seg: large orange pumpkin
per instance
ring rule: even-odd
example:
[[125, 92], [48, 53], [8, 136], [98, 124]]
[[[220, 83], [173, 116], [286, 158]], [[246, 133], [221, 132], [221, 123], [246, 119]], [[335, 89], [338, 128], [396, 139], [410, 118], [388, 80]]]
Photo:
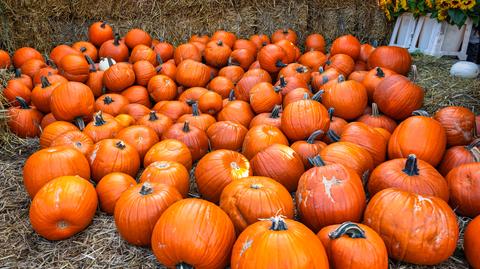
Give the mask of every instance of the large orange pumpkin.
[[103, 82], [106, 88], [113, 92], [120, 92], [127, 88], [135, 83], [135, 73], [131, 65], [126, 63], [118, 63], [111, 66], [104, 73], [103, 78]]
[[140, 160], [144, 160], [143, 159], [146, 153], [152, 146], [159, 142], [159, 138], [155, 131], [150, 127], [142, 125], [132, 125], [121, 130], [116, 134], [115, 138], [119, 139], [134, 147], [140, 156]]
[[181, 164], [177, 162], [171, 161], [156, 161], [147, 166], [143, 172], [139, 180], [140, 183], [145, 182], [161, 183], [175, 187], [183, 197], [187, 197], [190, 186], [189, 180], [190, 176], [189, 171]]
[[367, 63], [369, 68], [372, 69], [375, 67], [387, 68], [396, 72], [403, 75], [407, 75], [410, 69], [412, 61], [411, 57], [407, 49], [395, 46], [379, 46], [369, 55]]
[[193, 60], [187, 59], [178, 64], [177, 68], [176, 77], [176, 81], [180, 84], [187, 87], [202, 87], [206, 86], [209, 81], [211, 77], [210, 70], [207, 65]]
[[253, 126], [246, 134], [243, 141], [242, 154], [249, 159], [252, 159], [257, 153], [274, 144], [278, 144], [289, 145], [288, 140], [279, 128], [269, 125], [264, 124], [262, 125]]
[[480, 162], [474, 162], [476, 163], [463, 164], [451, 170], [446, 177], [451, 196], [450, 202], [453, 208], [455, 208], [459, 214], [471, 217], [474, 217], [480, 214]]
[[7, 114], [8, 122], [8, 126], [11, 132], [22, 138], [33, 137], [37, 137], [40, 133], [40, 125], [43, 115], [42, 113], [38, 111], [35, 107], [30, 107], [24, 99], [20, 97], [15, 98], [21, 105], [17, 107], [9, 107]]
[[466, 145], [471, 142], [474, 137], [475, 131], [475, 115], [470, 109], [458, 106], [449, 106], [441, 109], [436, 112], [433, 118], [439, 122], [444, 128], [446, 132], [447, 138], [447, 145], [450, 146], [462, 145]]
[[186, 122], [173, 124], [167, 131], [162, 134], [162, 140], [167, 139], [175, 139], [180, 141], [184, 143], [189, 149], [191, 153], [192, 159], [195, 161], [201, 159], [208, 151], [209, 146], [208, 143], [208, 137], [204, 131], [194, 126], [190, 126], [189, 122], [187, 120]]
[[454, 168], [459, 166], [463, 164], [475, 162], [480, 162], [480, 139], [476, 139], [470, 144], [466, 146], [457, 146], [451, 147], [446, 150], [442, 160], [438, 167], [439, 172], [444, 176], [445, 176]]
[[368, 99], [365, 87], [359, 82], [352, 80], [345, 80], [345, 76], [340, 75], [337, 80], [332, 80], [323, 86], [324, 93], [322, 95], [322, 104], [326, 107], [333, 107], [335, 116], [348, 120], [352, 120], [362, 115], [367, 105]]
[[211, 148], [213, 150], [224, 149], [236, 151], [241, 151], [243, 143], [245, 136], [248, 131], [249, 130], [242, 125], [231, 121], [220, 121], [212, 124], [207, 130], [207, 135], [209, 139]]
[[79, 82], [68, 82], [62, 84], [52, 92], [50, 100], [50, 108], [52, 113], [56, 120], [70, 121], [75, 120], [81, 125], [82, 120], [89, 120], [92, 116], [94, 112], [94, 102], [95, 104], [94, 96], [90, 88], [84, 84]]
[[351, 35], [345, 35], [339, 37], [333, 41], [332, 46], [330, 50], [330, 54], [332, 55], [339, 54], [345, 54], [350, 56], [353, 60], [357, 60], [360, 54], [361, 46], [361, 45], [357, 38]]
[[186, 169], [190, 170], [192, 167], [192, 156], [187, 146], [182, 142], [175, 139], [165, 139], [153, 146], [148, 150], [146, 154], [143, 162], [145, 167], [147, 167], [152, 163], [158, 161], [175, 161], [180, 163], [185, 166]]
[[359, 122], [362, 122], [369, 126], [373, 128], [382, 128], [386, 130], [391, 133], [393, 133], [393, 132], [397, 126], [397, 124], [394, 120], [389, 117], [385, 115], [380, 114], [378, 107], [376, 103], [372, 103], [372, 112], [367, 114], [364, 114], [356, 120]]

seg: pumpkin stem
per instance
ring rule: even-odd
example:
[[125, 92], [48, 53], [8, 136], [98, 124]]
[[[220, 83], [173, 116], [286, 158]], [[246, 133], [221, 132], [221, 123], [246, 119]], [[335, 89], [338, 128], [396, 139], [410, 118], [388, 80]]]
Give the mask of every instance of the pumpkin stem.
[[374, 47], [378, 47], [378, 40], [373, 40], [371, 45]]
[[101, 28], [105, 28], [105, 27], [107, 23], [106, 21], [103, 21], [100, 26]]
[[329, 60], [328, 59], [325, 63], [325, 65], [331, 65], [331, 61]]
[[97, 71], [95, 65], [94, 61], [92, 60], [90, 56], [86, 55], [84, 56], [90, 66], [90, 67], [89, 71], [91, 72], [95, 72]]
[[327, 76], [322, 76], [322, 85], [326, 84], [329, 80]]
[[340, 140], [340, 136], [333, 130], [328, 130], [327, 133], [327, 137], [334, 142], [338, 142]]
[[385, 77], [385, 73], [383, 71], [380, 67], [376, 67], [376, 76], [380, 78], [381, 78]]
[[83, 53], [87, 51], [86, 47], [81, 47], [80, 49], [80, 53], [81, 52]]
[[331, 106], [328, 110], [329, 120], [331, 123], [333, 120], [334, 108], [332, 107]]
[[318, 92], [313, 95], [311, 99], [318, 102], [321, 102], [321, 98], [324, 93], [324, 90], [319, 90]]
[[418, 77], [418, 72], [417, 67], [416, 65], [412, 65], [411, 67], [412, 71], [412, 82], [416, 83], [415, 82], [417, 81]]
[[345, 79], [344, 75], [340, 74], [338, 77], [338, 82], [344, 82], [345, 80]]
[[196, 101], [192, 99], [187, 99], [185, 102], [188, 104], [186, 105], [192, 106], [195, 102], [196, 104]]
[[150, 111], [149, 116], [149, 121], [153, 121], [158, 120], [158, 118], [156, 114], [156, 111], [152, 111], [154, 110]]
[[309, 163], [313, 166], [316, 167], [326, 166], [325, 165], [325, 163], [322, 158], [318, 155], [317, 156], [310, 158], [308, 158]]
[[162, 69], [162, 65], [158, 65], [155, 69], [156, 73], [159, 73]]
[[415, 154], [410, 154], [407, 159], [406, 162], [405, 167], [402, 171], [406, 173], [407, 175], [412, 176], [419, 175], [419, 170], [417, 164], [417, 158]]
[[16, 68], [18, 69], [15, 69], [15, 78], [17, 78], [21, 77], [22, 73], [20, 68]]
[[423, 110], [416, 110], [412, 112], [412, 115], [417, 116], [421, 116], [430, 117], [429, 113], [427, 111]]
[[344, 235], [346, 235], [353, 239], [360, 238], [366, 238], [365, 231], [358, 226], [357, 224], [350, 222], [345, 222], [342, 224], [328, 235], [330, 239], [337, 239]]
[[277, 67], [286, 67], [287, 65], [280, 60], [278, 60], [275, 65]]
[[113, 66], [114, 64], [111, 58], [109, 57], [107, 57], [107, 62], [109, 67]]
[[310, 144], [314, 144], [315, 141], [317, 137], [325, 133], [324, 132], [324, 131], [320, 129], [315, 131], [307, 138], [306, 142]]
[[185, 121], [184, 124], [182, 131], [187, 133], [191, 131], [190, 130], [189, 121]]
[[476, 138], [478, 139], [473, 140], [470, 144], [466, 146], [466, 149], [471, 150], [472, 148], [480, 146], [480, 138]]
[[279, 118], [281, 116], [279, 115], [282, 108], [282, 106], [280, 105], [275, 105], [271, 112], [270, 117], [270, 118], [275, 119]]
[[470, 149], [471, 154], [473, 155], [475, 163], [476, 162], [480, 162], [480, 150], [476, 147], [474, 147]]
[[47, 77], [43, 76], [41, 76], [41, 82], [42, 88], [47, 88], [45, 87], [51, 86], [51, 84], [48, 80]]
[[234, 89], [232, 89], [229, 94], [228, 96], [228, 100], [230, 101], [234, 101], [235, 99], [235, 93]]
[[284, 76], [280, 76], [279, 81], [280, 79], [280, 87], [283, 88], [287, 86], [287, 83]]
[[125, 150], [126, 144], [121, 140], [119, 140], [115, 145], [116, 147], [123, 150], [124, 148]]
[[82, 131], [85, 127], [85, 123], [82, 117], [80, 115], [78, 118], [77, 116], [74, 120], [74, 124]]
[[304, 66], [300, 66], [295, 69], [297, 73], [305, 73], [309, 70]]
[[262, 47], [266, 46], [267, 44], [266, 40], [265, 42], [264, 40], [261, 45], [262, 45]]
[[121, 44], [119, 43], [120, 37], [119, 33], [115, 33], [114, 38], [114, 42], [112, 43], [116, 46], [118, 46]]
[[198, 104], [199, 103], [195, 102], [191, 105], [192, 109], [192, 115], [195, 116], [200, 116], [200, 112], [198, 108]]
[[163, 60], [159, 54], [156, 54], [156, 60], [158, 64], [158, 65], [162, 65], [163, 64]]
[[16, 99], [16, 101], [20, 104], [20, 108], [23, 109], [30, 109], [30, 107], [24, 98], [23, 98], [19, 96], [18, 96], [14, 98]]
[[263, 185], [259, 183], [255, 183], [250, 186], [250, 187], [254, 189], [260, 189], [264, 186]]
[[183, 263], [180, 263], [175, 266], [176, 268], [177, 269], [194, 269], [194, 267], [186, 263], [182, 262]]
[[375, 117], [379, 117], [380, 115], [379, 111], [378, 106], [374, 101], [371, 106], [372, 108], [371, 116]]
[[146, 195], [151, 194], [153, 193], [153, 189], [151, 184], [148, 181], [143, 183], [141, 189], [139, 193], [142, 195]]
[[95, 113], [94, 118], [94, 126], [101, 126], [105, 124], [106, 124], [106, 122], [103, 117], [102, 112], [103, 111], [98, 111], [100, 112]]
[[218, 46], [223, 46], [223, 44], [222, 40], [218, 40], [217, 43]]
[[107, 105], [112, 103], [115, 101], [110, 97], [112, 96], [107, 96], [109, 95], [105, 96], [103, 100], [104, 104], [108, 104]]
[[319, 74], [324, 73], [324, 69], [321, 65], [318, 69], [318, 72], [321, 73]]
[[288, 228], [282, 216], [274, 216], [269, 219], [272, 223], [272, 227], [271, 225], [270, 230], [277, 231], [283, 231], [288, 230]]
[[46, 57], [46, 63], [48, 66], [55, 67], [55, 64], [54, 63], [50, 58]]

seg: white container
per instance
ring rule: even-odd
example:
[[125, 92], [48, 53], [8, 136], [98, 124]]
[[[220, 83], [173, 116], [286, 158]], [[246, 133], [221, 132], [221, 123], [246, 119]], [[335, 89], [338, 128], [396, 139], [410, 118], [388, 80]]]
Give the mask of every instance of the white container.
[[446, 24], [445, 35], [444, 41], [441, 48], [442, 51], [459, 51], [461, 47], [466, 28], [466, 25], [463, 25], [460, 29], [458, 26], [445, 23]]
[[404, 13], [397, 18], [392, 35], [390, 40], [389, 45], [393, 46], [397, 46], [405, 48], [409, 48], [415, 31], [418, 20], [414, 17], [412, 13]]

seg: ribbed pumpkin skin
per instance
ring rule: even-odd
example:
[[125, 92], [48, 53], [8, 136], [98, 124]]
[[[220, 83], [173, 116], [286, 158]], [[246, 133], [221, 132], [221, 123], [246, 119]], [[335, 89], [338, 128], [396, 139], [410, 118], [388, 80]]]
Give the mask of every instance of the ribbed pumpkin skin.
[[183, 123], [177, 123], [172, 125], [167, 131], [162, 134], [162, 140], [167, 139], [175, 139], [180, 141], [184, 143], [189, 149], [191, 153], [192, 159], [194, 161], [201, 159], [208, 151], [208, 137], [206, 134], [206, 132], [192, 125], [187, 122]]
[[391, 188], [395, 188], [423, 195], [435, 196], [440, 198], [447, 202], [449, 198], [449, 191], [448, 186], [445, 180], [437, 170], [427, 162], [421, 160], [417, 160], [416, 168], [418, 168], [417, 172], [412, 175], [408, 175], [407, 158], [400, 158], [387, 161], [376, 167], [371, 174], [368, 183], [368, 191], [371, 196], [384, 189]]
[[226, 213], [213, 203], [203, 200], [192, 198], [184, 199], [170, 206], [162, 215], [156, 224], [152, 235], [151, 242], [152, 250], [159, 262], [169, 267], [173, 267], [183, 262], [192, 266], [198, 269], [223, 269], [227, 265], [231, 250], [235, 240], [235, 232], [233, 224]]
[[376, 166], [385, 161], [387, 148], [387, 141], [382, 134], [365, 124], [360, 122], [352, 122], [345, 126], [341, 135], [340, 142], [351, 142], [356, 144], [362, 147], [368, 151], [371, 155], [375, 166]]
[[480, 216], [478, 216], [470, 222], [466, 228], [464, 235], [464, 248], [466, 257], [470, 265], [475, 269], [480, 268], [480, 256], [477, 254], [480, 253]]
[[392, 134], [397, 126], [397, 123], [392, 119], [389, 117], [385, 115], [380, 114], [378, 110], [378, 106], [377, 108], [375, 103], [371, 105], [377, 109], [372, 109], [372, 113], [364, 114], [355, 121], [366, 123], [365, 124], [373, 128], [382, 128], [386, 130]]
[[186, 169], [190, 170], [192, 167], [192, 157], [190, 152], [188, 148], [184, 143], [174, 139], [165, 139], [151, 147], [147, 152], [144, 159], [144, 165], [145, 167], [156, 161], [175, 161], [180, 163], [185, 166]]
[[114, 213], [114, 209], [117, 201], [123, 192], [129, 188], [136, 185], [136, 182], [134, 178], [124, 173], [117, 172], [113, 172], [103, 177], [99, 182], [96, 187], [97, 192], [101, 210], [111, 215]]
[[81, 231], [87, 227], [94, 217], [98, 202], [96, 193], [94, 187], [86, 180], [77, 176], [63, 176], [54, 179], [41, 188], [32, 201], [29, 214], [31, 223], [34, 230], [43, 237], [49, 240], [60, 240], [68, 238]]
[[40, 150], [31, 155], [26, 161], [23, 170], [23, 178], [25, 187], [30, 197], [34, 197], [36, 193], [40, 190], [43, 185], [55, 178], [63, 176], [73, 176], [77, 175], [88, 180], [90, 177], [90, 168], [87, 160], [80, 151], [64, 146], [60, 146], [58, 147], [52, 147]]
[[364, 232], [365, 238], [352, 238], [347, 233], [338, 238], [330, 238], [329, 235], [340, 227], [340, 224], [323, 227], [317, 235], [320, 238], [329, 258], [331, 268], [354, 269], [388, 269], [388, 252], [382, 239], [374, 230], [367, 226], [362, 224], [355, 224]]
[[177, 68], [176, 77], [176, 81], [180, 84], [187, 87], [203, 87], [207, 84], [210, 79], [210, 71], [208, 67], [202, 63], [187, 59], [178, 64]]
[[[233, 248], [231, 262], [231, 269], [243, 269], [256, 268], [260, 269], [275, 268], [317, 269], [325, 269], [329, 268], [327, 255], [321, 241], [316, 237], [314, 233], [301, 223], [290, 219], [284, 219], [287, 230], [275, 231], [271, 229], [272, 223], [270, 220], [265, 220], [259, 221], [247, 227], [239, 236]], [[286, 250], [295, 255], [287, 255]], [[257, 254], [262, 252], [262, 255]]]
[[370, 201], [364, 215], [364, 224], [370, 227], [378, 233], [384, 241], [390, 257], [397, 260], [422, 265], [436, 265], [448, 259], [453, 253], [456, 247], [459, 231], [456, 216], [446, 202], [439, 198], [431, 196], [424, 196], [390, 188], [377, 193]]
[[135, 148], [139, 155], [142, 161], [147, 151], [154, 145], [159, 142], [159, 138], [155, 131], [151, 128], [147, 126], [139, 125], [133, 125], [120, 130], [114, 138], [120, 139], [129, 144]]
[[341, 76], [338, 80], [334, 80], [329, 82], [322, 87], [326, 91], [322, 96], [322, 104], [327, 108], [333, 107], [335, 116], [348, 120], [352, 120], [362, 115], [367, 105], [368, 98], [367, 93], [363, 85], [357, 81], [349, 80], [345, 81]]
[[217, 150], [211, 152], [206, 155], [199, 161], [195, 170], [195, 179], [197, 183], [198, 189], [203, 198], [212, 202], [217, 203], [224, 188], [227, 185], [232, 181], [239, 180], [252, 175], [252, 170], [249, 162], [247, 158], [241, 154], [237, 152], [229, 150]]
[[438, 166], [438, 170], [444, 177], [453, 169], [463, 164], [475, 162], [480, 162], [480, 149], [475, 150], [474, 148], [470, 148], [470, 146], [453, 146], [446, 150], [442, 160]]
[[61, 146], [65, 146], [79, 150], [83, 155], [87, 156], [93, 148], [94, 143], [92, 139], [87, 135], [78, 130], [71, 130], [73, 131], [68, 131], [56, 137], [52, 142], [50, 146], [52, 147]]
[[391, 136], [388, 143], [388, 156], [390, 159], [401, 158], [405, 158], [410, 154], [415, 154], [420, 159], [429, 162], [432, 166], [436, 166], [441, 160], [446, 148], [446, 143], [447, 141], [445, 131], [441, 124], [434, 119], [422, 116], [412, 116], [399, 124]]
[[169, 161], [158, 161], [152, 163], [146, 167], [141, 176], [139, 180], [140, 183], [146, 182], [161, 183], [175, 187], [183, 197], [187, 197], [190, 185], [189, 186], [189, 181], [190, 175], [188, 170], [181, 164], [177, 162]]
[[115, 92], [120, 92], [125, 89], [134, 84], [135, 80], [135, 73], [133, 69], [130, 64], [124, 63], [118, 63], [113, 65], [108, 69], [104, 73], [103, 80], [104, 84], [110, 91]]
[[300, 218], [302, 222], [317, 233], [323, 227], [346, 221], [360, 221], [366, 205], [366, 198], [361, 179], [354, 170], [339, 164], [331, 164], [312, 168], [304, 173], [299, 180], [298, 187], [296, 194], [296, 202]]
[[471, 142], [474, 137], [475, 121], [475, 115], [472, 111], [468, 109], [463, 107], [450, 106], [441, 109], [435, 113], [433, 118], [441, 123], [444, 128], [446, 132], [447, 138], [447, 146], [465, 145]]
[[361, 45], [357, 38], [351, 35], [343, 35], [345, 36], [341, 36], [334, 40], [330, 52], [331, 55], [340, 54], [340, 53], [348, 55], [354, 59], [355, 61], [359, 57], [361, 48]]
[[50, 105], [51, 111], [56, 120], [70, 121], [78, 117], [82, 117], [89, 120], [94, 112], [94, 105], [95, 101], [94, 96], [90, 88], [83, 83], [70, 81], [62, 84], [51, 94]]
[[252, 176], [233, 181], [224, 188], [220, 198], [220, 207], [227, 213], [234, 224], [238, 234], [244, 230], [247, 226], [252, 224], [263, 218], [268, 218], [277, 214], [283, 215], [287, 218], [293, 219], [294, 213], [294, 207], [292, 199], [287, 189], [273, 179], [265, 177], [258, 177]]
[[40, 147], [43, 148], [49, 147], [53, 140], [62, 134], [67, 132], [70, 131], [79, 130], [76, 126], [69, 122], [61, 121], [55, 121], [48, 125], [44, 128], [40, 137]]
[[450, 191], [451, 197], [450, 202], [453, 208], [454, 208], [462, 215], [473, 217], [480, 215], [480, 162], [464, 164], [451, 170], [446, 177]]
[[329, 145], [320, 151], [320, 155], [323, 160], [328, 164], [338, 163], [350, 168], [356, 171], [359, 176], [363, 178], [368, 178], [369, 173], [371, 173], [374, 168], [374, 164], [373, 159], [368, 151], [360, 146], [356, 144], [349, 142], [337, 142]]
[[371, 69], [378, 66], [379, 67], [391, 69], [397, 73], [404, 75], [407, 75], [410, 69], [412, 61], [410, 54], [407, 49], [395, 46], [379, 46], [369, 55], [367, 63], [369, 68]]
[[255, 116], [249, 104], [245, 101], [235, 100], [236, 101], [231, 101], [224, 105], [222, 110], [217, 114], [217, 121], [231, 121], [242, 125], [248, 128], [251, 121]]
[[125, 240], [131, 244], [139, 246], [148, 246], [151, 241], [151, 237], [155, 224], [165, 210], [174, 203], [182, 199], [181, 194], [172, 186], [159, 183], [152, 183], [146, 182], [138, 184], [124, 191], [119, 198], [115, 206], [114, 216], [117, 229], [120, 234]]
[[279, 144], [288, 145], [288, 140], [279, 128], [269, 125], [258, 125], [251, 128], [246, 134], [244, 139], [243, 144], [242, 154], [249, 159], [252, 159], [257, 153], [274, 144]]
[[220, 121], [211, 125], [207, 130], [207, 135], [209, 139], [211, 148], [213, 150], [224, 149], [237, 151], [241, 151], [243, 143], [245, 136], [248, 131], [249, 130], [242, 125], [231, 121]]

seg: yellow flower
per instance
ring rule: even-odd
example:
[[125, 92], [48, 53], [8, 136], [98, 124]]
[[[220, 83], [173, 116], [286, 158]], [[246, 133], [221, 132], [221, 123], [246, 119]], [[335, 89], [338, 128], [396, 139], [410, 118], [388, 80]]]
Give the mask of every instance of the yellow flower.
[[393, 19], [392, 18], [389, 10], [387, 9], [385, 9], [385, 14], [386, 16], [389, 21]]
[[395, 1], [394, 12], [398, 12], [400, 9], [400, 1], [402, 0], [397, 0]]
[[408, 10], [407, 0], [401, 0], [401, 6], [403, 10]]
[[425, 2], [427, 7], [432, 8], [433, 6], [432, 0], [426, 0]]
[[475, 0], [461, 0], [461, 3], [459, 3], [459, 7], [463, 10], [467, 10], [471, 9], [475, 6], [476, 2]]
[[444, 9], [448, 9], [450, 6], [450, 2], [452, 1], [448, 0], [437, 0], [439, 1], [435, 1], [436, 5], [436, 8], [439, 10]]
[[437, 20], [438, 19], [440, 21], [444, 21], [447, 17], [448, 13], [448, 9], [440, 9], [438, 12]]

